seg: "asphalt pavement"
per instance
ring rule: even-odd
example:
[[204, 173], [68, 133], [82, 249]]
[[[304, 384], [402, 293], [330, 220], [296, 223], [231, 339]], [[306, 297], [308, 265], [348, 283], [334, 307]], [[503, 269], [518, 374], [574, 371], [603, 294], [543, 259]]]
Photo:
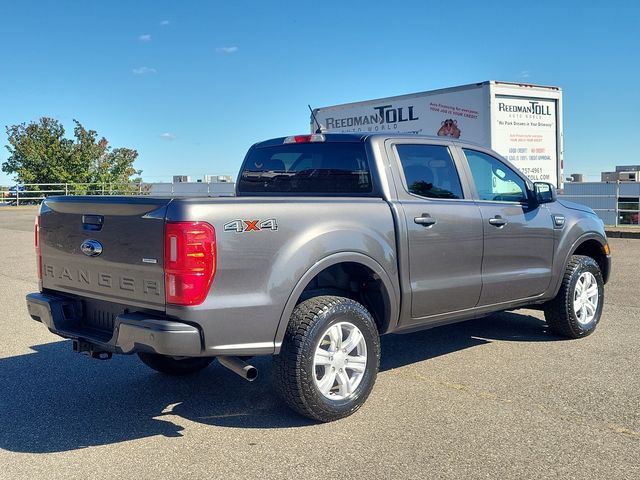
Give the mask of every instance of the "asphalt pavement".
[[640, 479], [640, 239], [611, 239], [614, 262], [612, 278], [607, 285], [603, 318], [595, 334], [582, 340], [565, 340], [548, 333], [540, 311], [520, 310], [412, 334], [383, 337], [381, 370], [374, 391], [364, 407], [352, 417], [330, 424], [315, 424], [289, 411], [271, 391], [269, 358], [255, 360], [261, 377], [251, 384], [215, 363], [200, 374], [183, 378], [169, 378], [147, 368], [134, 356], [119, 356], [104, 362], [72, 353], [71, 343], [53, 335], [27, 315], [24, 296], [37, 289], [33, 240], [33, 208], [0, 208], [0, 411], [0, 479], [69, 478], [203, 478], [238, 479], [242, 478], [437, 479], [487, 478]]

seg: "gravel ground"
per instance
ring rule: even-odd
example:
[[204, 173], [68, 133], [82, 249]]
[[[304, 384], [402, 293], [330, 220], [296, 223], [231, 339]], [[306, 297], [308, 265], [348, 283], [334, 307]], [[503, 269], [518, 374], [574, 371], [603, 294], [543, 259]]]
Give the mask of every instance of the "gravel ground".
[[316, 425], [288, 411], [272, 393], [269, 380], [270, 359], [256, 359], [261, 375], [255, 383], [248, 383], [216, 364], [191, 378], [167, 378], [148, 369], [132, 356], [122, 356], [103, 362], [72, 353], [70, 343], [51, 334], [27, 316], [24, 295], [37, 289], [32, 234], [34, 209], [0, 209], [0, 304], [4, 313], [0, 328], [0, 479], [121, 477], [128, 478], [351, 478], [382, 479], [397, 478], [640, 479], [640, 240], [613, 238], [614, 273], [606, 289], [604, 316], [596, 334], [584, 339], [567, 342], [548, 333], [539, 311], [521, 310], [413, 334], [383, 337], [381, 374], [366, 405], [352, 417], [330, 424]]

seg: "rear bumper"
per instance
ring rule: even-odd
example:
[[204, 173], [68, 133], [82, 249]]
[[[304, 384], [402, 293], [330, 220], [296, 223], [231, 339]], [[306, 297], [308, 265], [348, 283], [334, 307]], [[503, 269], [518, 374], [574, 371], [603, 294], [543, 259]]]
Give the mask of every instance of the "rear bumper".
[[122, 314], [116, 317], [111, 338], [106, 338], [103, 332], [95, 332], [81, 327], [82, 306], [79, 302], [71, 298], [40, 293], [33, 293], [26, 296], [28, 311], [32, 318], [46, 325], [50, 331], [60, 336], [89, 343], [107, 352], [128, 354], [138, 352], [154, 353], [172, 356], [200, 356], [203, 351], [202, 333], [196, 326], [139, 312]]

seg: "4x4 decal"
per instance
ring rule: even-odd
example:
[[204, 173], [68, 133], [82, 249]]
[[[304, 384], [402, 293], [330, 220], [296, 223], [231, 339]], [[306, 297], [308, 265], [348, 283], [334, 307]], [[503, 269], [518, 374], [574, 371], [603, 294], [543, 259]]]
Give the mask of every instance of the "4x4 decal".
[[276, 220], [272, 218], [273, 219], [259, 220], [233, 220], [224, 224], [223, 228], [225, 232], [231, 232], [240, 233], [265, 230], [270, 230], [274, 231], [278, 229]]

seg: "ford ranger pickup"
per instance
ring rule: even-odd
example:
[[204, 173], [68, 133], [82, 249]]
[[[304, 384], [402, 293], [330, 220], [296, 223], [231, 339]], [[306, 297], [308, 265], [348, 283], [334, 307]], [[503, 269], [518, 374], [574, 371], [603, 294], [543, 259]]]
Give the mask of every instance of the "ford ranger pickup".
[[478, 145], [440, 137], [379, 134], [312, 134], [273, 139], [252, 145], [245, 158], [237, 181], [235, 198], [178, 198], [98, 196], [50, 196], [42, 204], [34, 227], [40, 290], [27, 296], [28, 313], [52, 332], [73, 341], [74, 351], [105, 359], [115, 354], [137, 354], [146, 365], [165, 374], [189, 374], [207, 367], [213, 359], [250, 381], [257, 377], [257, 369], [248, 362], [253, 356], [273, 355], [275, 387], [293, 410], [318, 421], [330, 421], [350, 415], [364, 403], [377, 380], [381, 334], [410, 332], [523, 307], [542, 309], [551, 332], [574, 339], [590, 335], [600, 321], [611, 259], [602, 221], [588, 207], [557, 199], [553, 184], [531, 181], [498, 154]]

